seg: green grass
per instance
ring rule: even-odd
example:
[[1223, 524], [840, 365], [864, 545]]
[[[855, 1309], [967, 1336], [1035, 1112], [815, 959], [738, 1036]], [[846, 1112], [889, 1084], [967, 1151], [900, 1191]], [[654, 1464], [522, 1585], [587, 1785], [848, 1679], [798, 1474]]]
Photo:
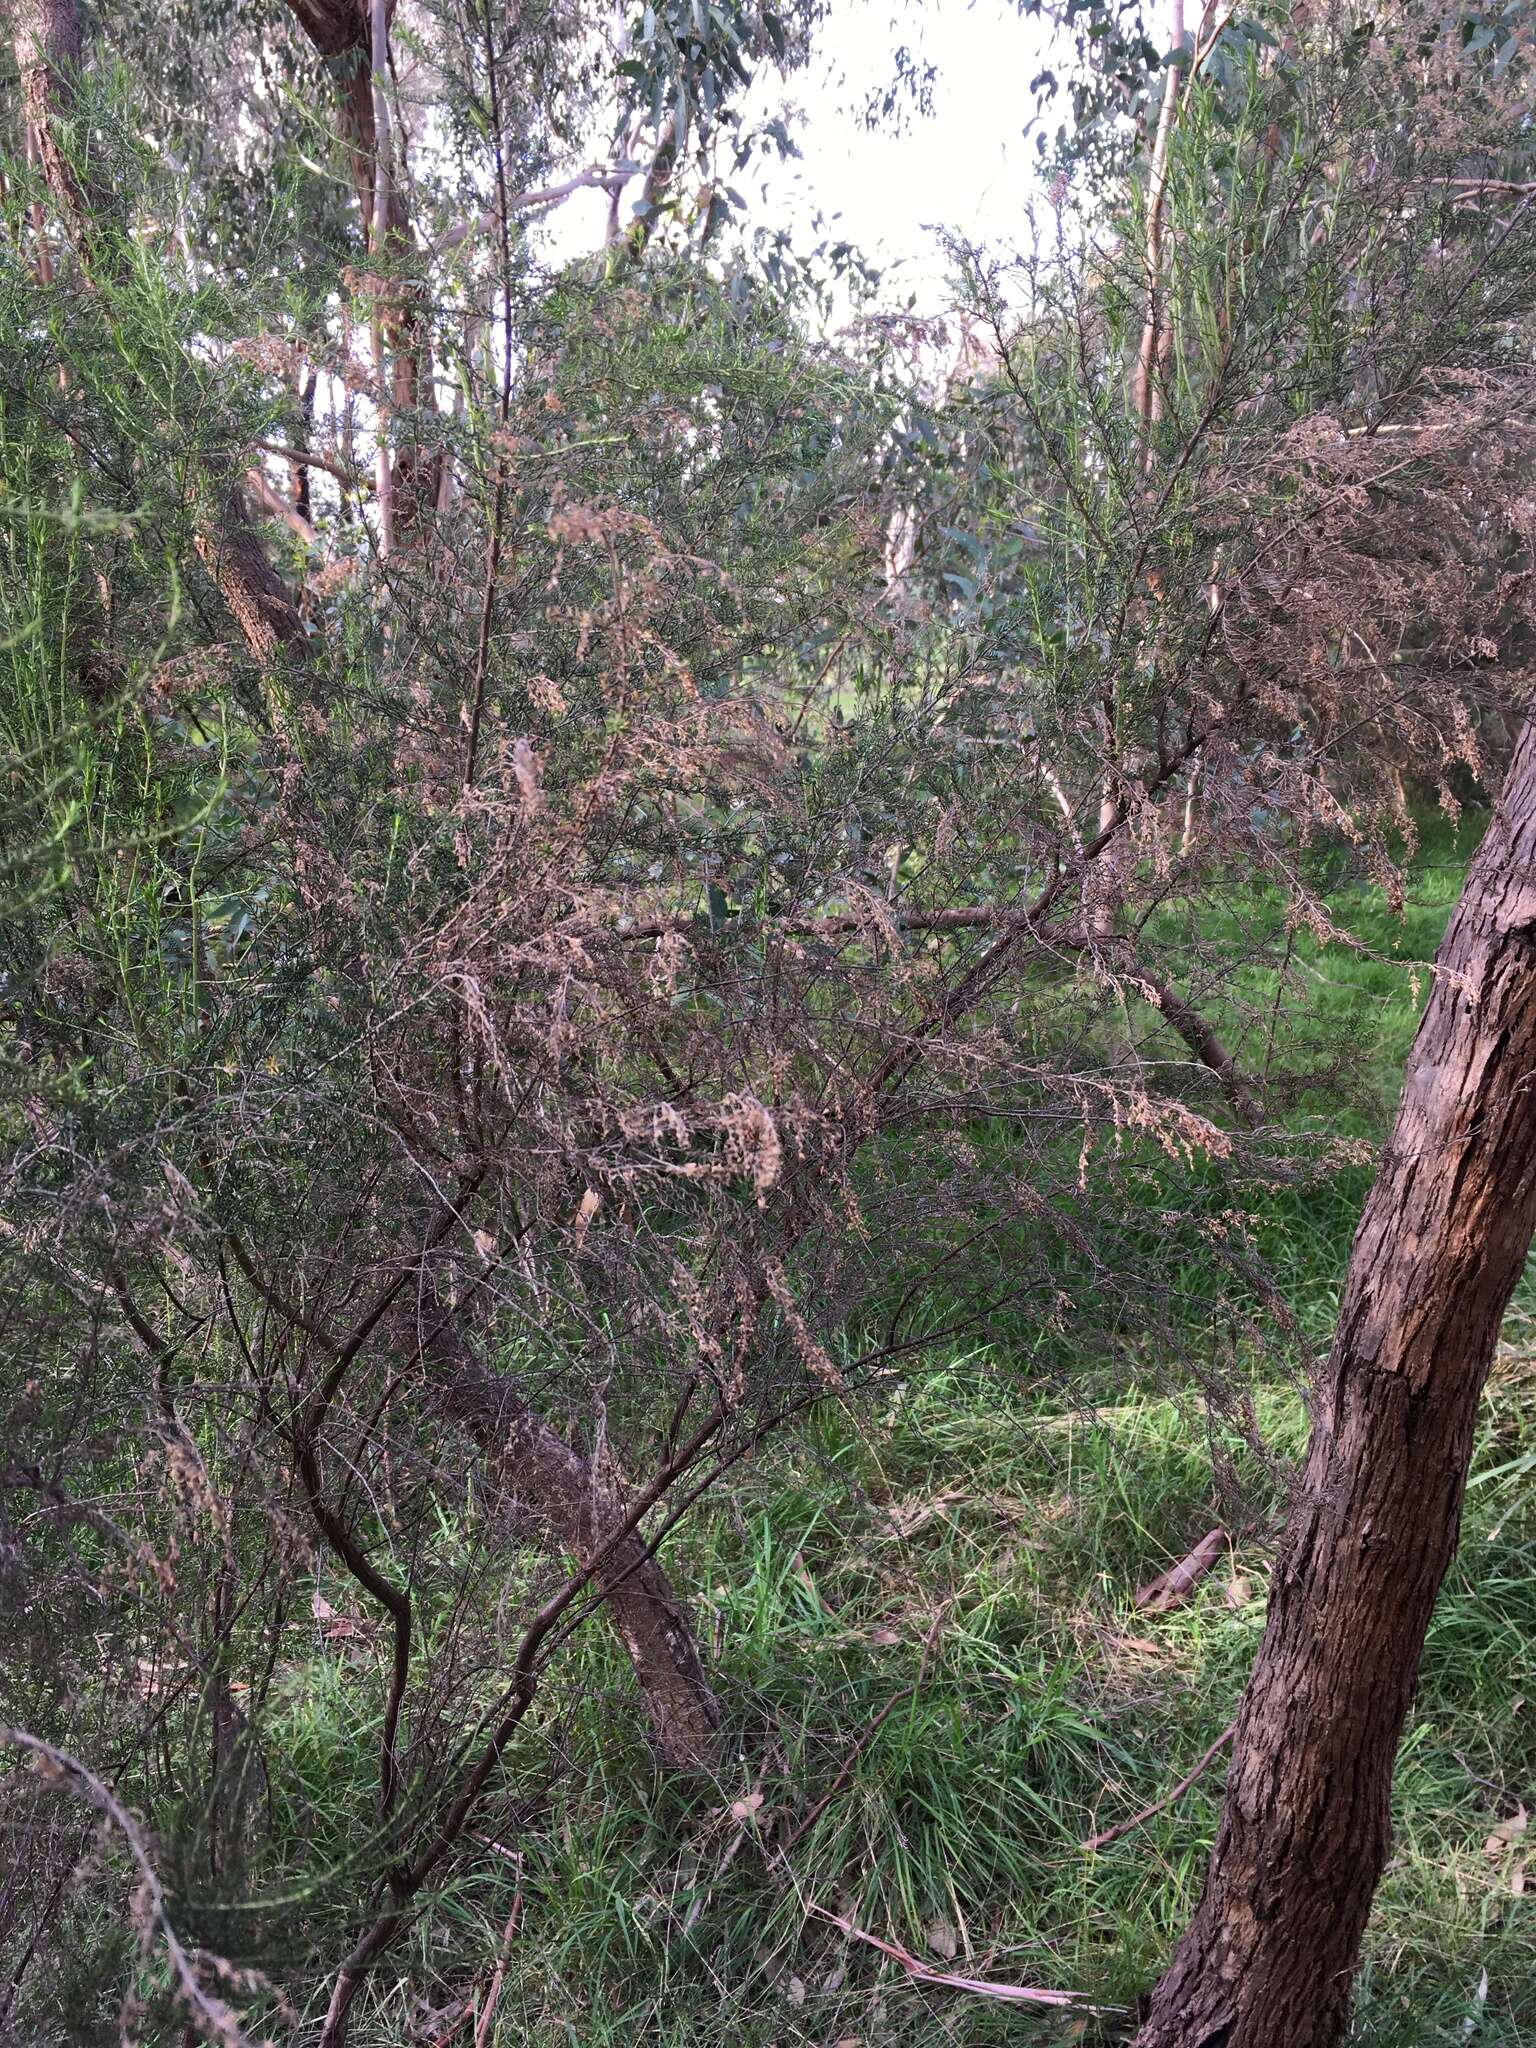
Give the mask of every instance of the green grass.
[[[553, 1846], [542, 1901], [530, 1865], [528, 1919], [504, 2039], [814, 2042], [1072, 2040], [1072, 2020], [922, 1987], [806, 1911], [820, 1904], [934, 1962], [953, 1938], [964, 1972], [1079, 1991], [1111, 2007], [1146, 1985], [1191, 1906], [1220, 1804], [1220, 1763], [1172, 1808], [1094, 1856], [1080, 1842], [1162, 1796], [1229, 1720], [1258, 1638], [1277, 1480], [1234, 1439], [1224, 1447], [1242, 1482], [1243, 1535], [1190, 1603], [1163, 1617], [1135, 1611], [1135, 1587], [1232, 1514], [1217, 1490], [1198, 1404], [1125, 1389], [1088, 1414], [1053, 1401], [1008, 1357], [982, 1354], [934, 1371], [893, 1398], [864, 1433], [831, 1413], [795, 1473], [760, 1478], [735, 1517], [716, 1516], [682, 1576], [713, 1586], [709, 1620], [741, 1748], [736, 1778], [663, 1825], [643, 1819], [632, 1788], [645, 1760], [613, 1753], [609, 1726], [593, 1727], [580, 1791], [589, 1817]], [[1489, 1830], [1536, 1788], [1536, 1537], [1522, 1455], [1536, 1459], [1536, 1404], [1512, 1397], [1506, 1375], [1489, 1398], [1478, 1469], [1504, 1476], [1474, 1489], [1461, 1556], [1438, 1612], [1399, 1782], [1397, 1849], [1379, 1901], [1357, 2004], [1355, 2038], [1382, 2048], [1468, 2039], [1511, 2046], [1536, 2030], [1536, 1978], [1526, 1900], [1511, 1888], [1519, 1854], [1484, 1855]], [[1432, 958], [1479, 821], [1430, 834], [1400, 919], [1365, 885], [1333, 887], [1328, 907], [1362, 952], [1295, 937], [1291, 958], [1309, 999], [1289, 1020], [1291, 1062], [1347, 1052], [1352, 1084], [1343, 1128], [1374, 1138], [1391, 1110], [1423, 995], [1404, 965]], [[1362, 1166], [1266, 1201], [1258, 1241], [1310, 1336], [1325, 1337], [1370, 1168]], [[1299, 1396], [1259, 1382], [1254, 1407], [1271, 1450], [1294, 1452], [1305, 1431]], [[573, 2004], [558, 2022], [547, 2011], [552, 1970]], [[745, 1831], [728, 1814], [732, 1798], [762, 1794]], [[1298, 1121], [1337, 1101], [1299, 1093]]]
[[[698, 1530], [678, 1565], [704, 1591], [701, 1618], [730, 1710], [733, 1760], [718, 1784], [685, 1792], [657, 1780], [625, 1706], [625, 1673], [595, 1633], [553, 1694], [540, 1740], [558, 1736], [563, 1770], [544, 1811], [487, 1820], [485, 1842], [511, 1841], [523, 1856], [521, 1918], [493, 2038], [498, 2044], [768, 2043], [1070, 2042], [1070, 2018], [916, 1985], [897, 1967], [810, 1912], [818, 1905], [941, 1966], [1001, 1980], [1077, 1990], [1112, 2008], [1147, 1984], [1192, 1902], [1219, 1807], [1221, 1763], [1172, 1807], [1096, 1855], [1081, 1841], [1164, 1795], [1229, 1720], [1260, 1630], [1267, 1549], [1262, 1537], [1239, 1538], [1189, 1603], [1163, 1616], [1136, 1612], [1134, 1590], [1222, 1518], [1202, 1434], [1175, 1400], [1135, 1395], [1094, 1413], [1055, 1409], [982, 1353], [909, 1387], [861, 1427], [831, 1411], [791, 1467], [761, 1478]], [[1536, 1442], [1536, 1384], [1507, 1370], [1486, 1402], [1478, 1471], [1462, 1552], [1437, 1616], [1399, 1782], [1397, 1847], [1373, 1924], [1353, 2038], [1379, 2048], [1468, 2040], [1514, 2048], [1536, 2025], [1530, 1901], [1511, 1889], [1520, 1850], [1486, 1856], [1489, 1831], [1536, 1788], [1536, 1498], [1510, 1457]], [[412, 1999], [462, 1996], [477, 1954], [488, 1971], [517, 1882], [507, 1859], [490, 1846], [428, 1917], [361, 2037], [367, 2048], [405, 2041]], [[294, 1693], [294, 1769], [338, 1770], [348, 1742], [317, 1758], [316, 1717], [344, 1716], [345, 1690], [319, 1683]], [[1272, 1445], [1293, 1449], [1304, 1425], [1294, 1396], [1257, 1387], [1258, 1416]], [[522, 1759], [531, 1772], [547, 1761], [531, 1740]]]
[[[1082, 1842], [1163, 1797], [1229, 1722], [1256, 1645], [1285, 1469], [1306, 1431], [1300, 1391], [1256, 1358], [1240, 1364], [1266, 1457], [1179, 1378], [1109, 1346], [1064, 1387], [1043, 1382], [1027, 1330], [930, 1366], [857, 1410], [829, 1404], [788, 1452], [766, 1461], [675, 1539], [674, 1575], [688, 1589], [729, 1717], [729, 1756], [716, 1783], [683, 1787], [658, 1777], [638, 1727], [627, 1668], [601, 1628], [589, 1629], [562, 1661], [467, 1860], [375, 1986], [357, 2029], [357, 2048], [431, 2041], [476, 1980], [487, 1982], [515, 1898], [519, 1916], [492, 2038], [499, 2048], [833, 2044], [1056, 2044], [1098, 2038], [1073, 2016], [925, 1986], [814, 1909], [969, 1976], [1076, 1991], [1112, 2017], [1149, 1983], [1192, 1905], [1220, 1807], [1222, 1760], [1167, 1809], [1095, 1854]], [[1440, 1602], [1398, 1779], [1396, 1849], [1373, 1918], [1351, 2039], [1370, 2048], [1513, 2047], [1536, 2036], [1536, 1829], [1529, 1897], [1518, 1891], [1522, 1844], [1486, 1854], [1490, 1831], [1536, 1795], [1536, 1377], [1513, 1346], [1488, 1392], [1461, 1554]], [[1365, 886], [1335, 885], [1329, 909], [1372, 953], [1295, 942], [1293, 961], [1311, 993], [1282, 1052], [1292, 1063], [1345, 1042], [1353, 1048], [1351, 1128], [1374, 1136], [1390, 1112], [1419, 1005], [1403, 963], [1430, 957], [1459, 881], [1459, 852], [1442, 833], [1417, 872], [1401, 924]], [[348, 1861], [347, 1817], [368, 1810], [377, 1686], [319, 1651], [287, 1674], [266, 1739], [275, 1880]], [[1325, 1340], [1369, 1168], [1361, 1165], [1265, 1197], [1258, 1238], [1312, 1344]], [[1230, 1549], [1187, 1603], [1162, 1616], [1135, 1610], [1135, 1590], [1216, 1525], [1231, 1531]], [[1291, 1107], [1299, 1122], [1322, 1113], [1303, 1091]]]

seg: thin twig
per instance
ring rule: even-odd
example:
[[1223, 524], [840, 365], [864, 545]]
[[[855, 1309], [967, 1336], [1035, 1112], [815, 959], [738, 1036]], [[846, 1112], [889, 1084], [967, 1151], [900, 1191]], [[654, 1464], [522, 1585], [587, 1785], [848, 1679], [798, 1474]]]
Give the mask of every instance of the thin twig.
[[274, 490], [258, 468], [251, 466], [245, 473], [245, 484], [263, 511], [286, 525], [309, 546], [319, 546], [319, 538], [316, 528], [294, 505]]
[[1081, 1846], [1085, 1851], [1094, 1852], [1133, 1830], [1171, 1805], [1194, 1784], [1234, 1735], [1236, 1721], [1227, 1726], [1203, 1754], [1191, 1770], [1166, 1794], [1124, 1821], [1084, 1841]]
[[857, 1927], [847, 1920], [821, 1907], [812, 1905], [809, 1912], [834, 1924], [850, 1938], [869, 1945], [896, 1962], [917, 1981], [999, 2000], [1055, 2006], [1082, 2006], [1084, 2001], [1080, 1993], [1008, 1984], [951, 1973], [936, 1971], [898, 1945], [887, 1942]]
[[249, 445], [259, 451], [279, 458], [295, 466], [319, 468], [352, 489], [364, 490], [373, 488], [371, 481], [353, 466], [308, 447], [296, 447], [283, 443], [256, 438]]
[[[486, 2001], [477, 2020], [473, 2048], [488, 2048], [492, 2019], [505, 1977], [510, 1955], [511, 1943], [516, 1931], [522, 1906], [521, 1855], [503, 1851], [520, 1867], [513, 1903], [503, 1933], [498, 1955]], [[475, 2017], [476, 1993], [472, 1990], [455, 2015], [433, 2039], [431, 2048], [446, 2048], [468, 2020]]]
[[[498, 408], [499, 426], [504, 434], [509, 420], [513, 350], [513, 322], [511, 292], [510, 200], [507, 183], [497, 62], [491, 11], [488, 3], [484, 14], [487, 81], [496, 190], [501, 278], [503, 345]], [[482, 601], [477, 632], [464, 781], [467, 790], [476, 780], [481, 725], [485, 706], [492, 626], [502, 550], [507, 493], [506, 462], [498, 460], [493, 508], [486, 546]]]
[[455, 2015], [438, 2034], [433, 2037], [430, 2048], [446, 2048], [463, 2027], [466, 2021], [473, 2017], [474, 2010], [473, 1997], [465, 2000]]
[[1168, 175], [1168, 161], [1173, 126], [1180, 102], [1178, 90], [1183, 58], [1182, 48], [1169, 66], [1152, 151], [1148, 184], [1145, 250], [1147, 301], [1133, 379], [1132, 408], [1140, 424], [1143, 437], [1143, 463], [1151, 462], [1150, 430], [1155, 414], [1154, 372], [1158, 348], [1161, 313], [1161, 254], [1163, 203]]
[[[598, 189], [611, 193], [621, 188], [628, 175], [619, 166], [593, 164], [557, 185], [526, 190], [507, 196], [506, 207], [509, 214], [540, 210], [555, 206], [582, 189]], [[432, 244], [433, 254], [449, 254], [468, 240], [497, 226], [500, 213], [482, 212], [438, 236]]]
[[519, 1874], [512, 1904], [504, 1930], [495, 1969], [476, 2032], [474, 2048], [488, 2048], [491, 2027], [496, 2006], [506, 1977], [512, 1942], [518, 1926], [522, 1903], [521, 1858], [519, 1858]]
[[913, 1680], [890, 1698], [850, 1748], [829, 1789], [794, 1829], [778, 1849], [780, 1857], [786, 1859], [845, 1787], [859, 1758], [888, 1718], [902, 1702], [915, 1699], [923, 1685], [930, 1656], [952, 1602], [946, 1601], [938, 1610], [924, 1640], [917, 1672]]
[[152, 1862], [140, 1827], [108, 1785], [78, 1759], [23, 1729], [0, 1727], [0, 1747], [18, 1748], [35, 1756], [50, 1775], [62, 1782], [110, 1821], [121, 1835], [140, 1877], [139, 1895], [159, 1933], [179, 1993], [203, 2033], [227, 2048], [253, 2048], [230, 2006], [206, 1990], [170, 1919], [162, 1885]]
[[[389, 33], [387, 0], [371, 0], [369, 17], [370, 35], [370, 71], [374, 133], [373, 183], [369, 249], [376, 265], [383, 262], [388, 234], [391, 200], [390, 125], [386, 86], [388, 70]], [[381, 296], [384, 286], [375, 278], [372, 285], [371, 336], [381, 401], [375, 423], [377, 496], [380, 552], [387, 557], [394, 549], [393, 473], [388, 440], [388, 414], [386, 396], [390, 385]]]

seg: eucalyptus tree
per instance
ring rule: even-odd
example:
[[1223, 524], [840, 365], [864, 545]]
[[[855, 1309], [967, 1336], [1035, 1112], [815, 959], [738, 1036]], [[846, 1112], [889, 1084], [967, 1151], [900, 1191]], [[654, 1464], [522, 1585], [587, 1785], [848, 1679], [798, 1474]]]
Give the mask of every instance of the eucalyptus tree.
[[[1362, 114], [1348, 143], [1323, 130], [1329, 215], [1312, 229], [1309, 247], [1329, 246], [1350, 200], [1381, 211], [1353, 257], [1312, 304], [1330, 331], [1295, 366], [1350, 436], [1392, 452], [1364, 486], [1372, 513], [1446, 522], [1465, 587], [1491, 606], [1487, 629], [1448, 647], [1460, 671], [1486, 664], [1492, 680], [1480, 737], [1495, 763], [1518, 733], [1487, 829], [1438, 954], [1430, 997], [1406, 1067], [1401, 1103], [1354, 1241], [1334, 1338], [1314, 1392], [1311, 1438], [1275, 1568], [1264, 1635], [1237, 1717], [1224, 1813], [1199, 1903], [1135, 2035], [1142, 2048], [1329, 2048], [1346, 2035], [1351, 1988], [1375, 1888], [1389, 1857], [1392, 1773], [1436, 1596], [1454, 1555], [1479, 1400], [1536, 1227], [1536, 1125], [1527, 1082], [1536, 1048], [1532, 877], [1536, 870], [1536, 734], [1530, 716], [1529, 526], [1521, 506], [1532, 455], [1526, 377], [1536, 245], [1530, 222], [1529, 43], [1510, 11], [1406, 6], [1366, 18], [1328, 16], [1288, 42], [1297, 59], [1359, 72]], [[1420, 664], [1446, 619], [1413, 578], [1424, 552], [1410, 547], [1400, 580], [1383, 581], [1380, 543], [1362, 561], [1373, 596], [1336, 643], [1341, 670], [1349, 642], [1395, 669], [1396, 709], [1372, 747], [1379, 767], [1398, 771], [1402, 736], [1426, 711]], [[1480, 690], [1430, 715], [1472, 737]], [[1377, 325], [1393, 278], [1402, 297], [1393, 328]], [[1201, 383], [1173, 370], [1177, 338], [1164, 349], [1175, 389]]]
[[[1315, 1382], [1312, 1439], [1274, 1575], [1267, 1628], [1237, 1720], [1226, 1809], [1201, 1900], [1136, 2036], [1148, 2048], [1323, 2048], [1345, 2034], [1352, 1974], [1388, 1845], [1392, 1770], [1435, 1597], [1454, 1550], [1477, 1403], [1536, 1224], [1529, 929], [1533, 798], [1527, 490], [1533, 421], [1526, 373], [1536, 284], [1526, 39], [1507, 12], [1408, 6], [1241, 19], [1209, 7], [1169, 62], [1160, 112], [1121, 207], [1080, 230], [1063, 176], [1052, 198], [1062, 222], [1015, 279], [974, 262], [976, 314], [990, 345], [972, 382], [961, 463], [932, 464], [926, 574], [978, 614], [994, 648], [996, 703], [1013, 704], [1045, 785], [1083, 838], [1148, 762], [1175, 770], [1084, 911], [1081, 942], [1107, 963], [1180, 927], [1199, 943], [1202, 881], [1250, 862], [1321, 936], [1329, 922], [1302, 878], [1306, 839], [1343, 828], [1391, 892], [1395, 843], [1413, 832], [1410, 797], [1434, 790], [1454, 810], [1471, 780], [1501, 793], [1444, 942], [1394, 1127], [1358, 1231], [1332, 1349]], [[1154, 962], [1139, 984], [1172, 1023]]]

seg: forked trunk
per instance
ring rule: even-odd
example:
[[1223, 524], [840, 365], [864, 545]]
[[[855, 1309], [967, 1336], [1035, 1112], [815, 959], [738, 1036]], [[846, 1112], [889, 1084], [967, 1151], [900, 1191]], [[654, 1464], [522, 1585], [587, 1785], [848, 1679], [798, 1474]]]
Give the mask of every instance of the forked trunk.
[[1536, 1222], [1536, 724], [1528, 724], [1439, 953], [1434, 986], [1408, 1062], [1400, 1110], [1353, 1245], [1336, 1334], [1317, 1402], [1310, 1445], [1271, 1589], [1267, 1626], [1238, 1719], [1224, 1813], [1198, 1908], [1153, 1996], [1135, 2048], [1332, 2048], [1345, 2030], [1352, 1978], [1371, 1902], [1389, 1850], [1391, 1778], [1435, 1598], [1454, 1552], [1480, 1394]]
[[[443, 1404], [469, 1428], [484, 1449], [490, 1479], [528, 1509], [583, 1565], [602, 1543], [604, 1532], [622, 1519], [625, 1510], [599, 1472], [527, 1402], [513, 1380], [481, 1364], [450, 1323], [431, 1343], [433, 1362], [443, 1374]], [[664, 1570], [637, 1535], [618, 1540], [596, 1576], [610, 1620], [631, 1662], [658, 1759], [672, 1771], [704, 1771], [718, 1763], [721, 1711], [700, 1659], [691, 1623]]]

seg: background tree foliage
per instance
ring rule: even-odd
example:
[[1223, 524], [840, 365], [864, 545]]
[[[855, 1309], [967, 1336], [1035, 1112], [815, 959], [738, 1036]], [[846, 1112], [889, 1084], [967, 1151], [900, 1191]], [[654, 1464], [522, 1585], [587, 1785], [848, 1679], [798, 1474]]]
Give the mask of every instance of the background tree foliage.
[[[1182, 1530], [1214, 1512], [1263, 1569], [1299, 1408], [1389, 1087], [1318, 975], [1369, 973], [1421, 900], [1426, 864], [1500, 775], [1529, 696], [1529, 323], [1536, 268], [1521, 11], [1206, 8], [1166, 56], [1126, 10], [1069, 10], [1085, 56], [1048, 198], [1021, 212], [1020, 255], [953, 247], [965, 308], [942, 327], [867, 308], [829, 334], [830, 273], [757, 236], [735, 179], [790, 134], [745, 88], [810, 60], [821, 9], [356, 7], [339, 0], [103, 12], [32, 0], [17, 11], [0, 246], [0, 554], [3, 1551], [8, 1617], [4, 2024], [20, 2039], [417, 2041], [466, 2036], [804, 2038], [813, 1977], [828, 2038], [919, 2027], [825, 1917], [989, 1949], [1014, 1897], [1076, 1854], [1107, 1782], [1167, 1759], [1070, 1676], [1082, 1587], [978, 1595], [943, 1544], [901, 1688], [877, 1690], [886, 1598], [973, 1484], [1016, 1500], [1041, 1477], [986, 1481], [988, 1426], [1042, 1456], [1085, 1407], [1174, 1399], [1150, 1512]], [[1070, 1970], [1086, 2003], [1128, 2004], [1181, 1912], [1104, 1856], [1109, 1891]], [[1136, 1580], [1107, 1466], [1010, 1546], [1052, 1556], [1054, 1514], [1101, 1519], [1099, 1581]], [[552, 272], [527, 225], [593, 186], [611, 199], [604, 246]], [[1229, 1719], [1251, 1630], [1200, 1701]], [[927, 1505], [891, 1491], [921, 1446]], [[1018, 2007], [982, 2000], [964, 2039]]]

